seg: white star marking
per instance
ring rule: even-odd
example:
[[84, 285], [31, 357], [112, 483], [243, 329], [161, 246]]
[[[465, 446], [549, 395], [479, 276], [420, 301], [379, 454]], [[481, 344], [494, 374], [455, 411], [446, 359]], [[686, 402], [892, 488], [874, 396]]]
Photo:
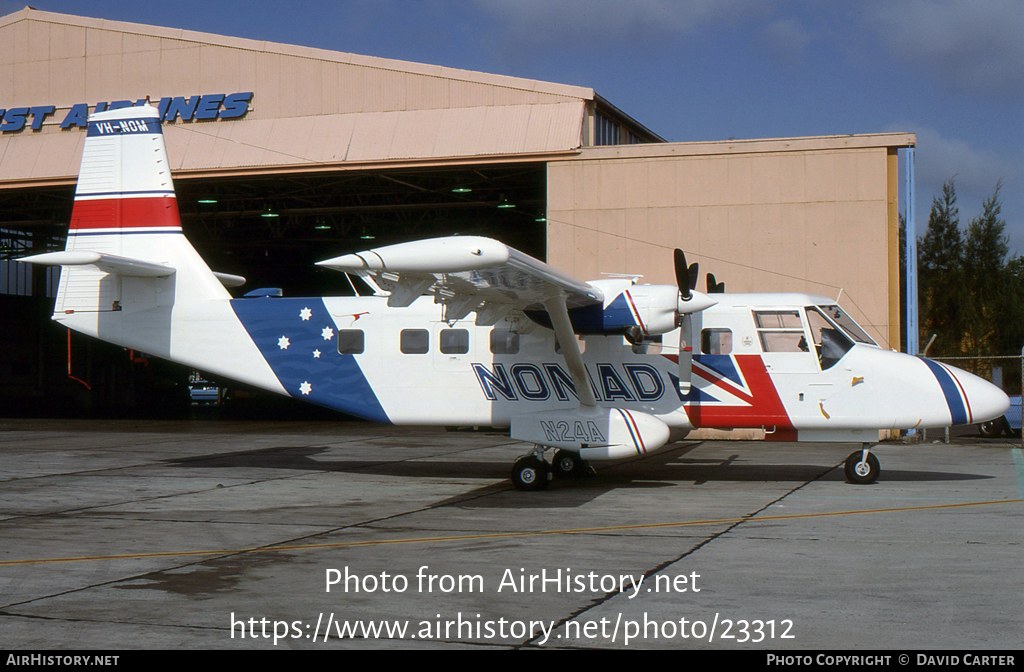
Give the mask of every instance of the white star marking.
[[307, 307], [300, 310], [300, 316], [303, 321], [307, 321], [311, 318], [312, 310]]
[[303, 395], [309, 395], [312, 388], [310, 382], [304, 381], [300, 386], [300, 390]]
[[285, 350], [290, 346], [290, 342], [287, 336], [283, 336], [278, 340], [278, 345], [280, 349]]
[[321, 352], [317, 349], [313, 351], [313, 354], [314, 358], [320, 358]]
[[322, 336], [325, 341], [330, 340], [334, 334], [333, 329], [329, 327], [325, 327], [322, 331]]

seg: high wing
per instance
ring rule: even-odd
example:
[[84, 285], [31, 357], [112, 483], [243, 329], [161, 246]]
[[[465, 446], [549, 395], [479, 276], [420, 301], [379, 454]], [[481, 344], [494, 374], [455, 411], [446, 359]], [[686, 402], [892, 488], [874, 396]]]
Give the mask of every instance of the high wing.
[[344, 272], [373, 276], [382, 287], [391, 291], [388, 306], [404, 307], [423, 294], [434, 294], [445, 307], [445, 319], [455, 321], [474, 311], [484, 315], [535, 306], [555, 296], [564, 296], [569, 308], [600, 304], [604, 297], [602, 290], [493, 239], [473, 236], [452, 236], [391, 245], [321, 261], [316, 265]]
[[387, 305], [393, 307], [409, 306], [419, 295], [432, 294], [444, 307], [444, 319], [451, 322], [460, 319], [475, 311], [479, 325], [493, 325], [514, 311], [543, 308], [549, 315], [583, 406], [596, 407], [596, 400], [592, 392], [568, 314], [569, 309], [601, 304], [605, 298], [602, 290], [493, 239], [471, 236], [454, 236], [391, 245], [321, 261], [316, 265], [348, 273], [373, 276], [379, 286], [391, 292]]

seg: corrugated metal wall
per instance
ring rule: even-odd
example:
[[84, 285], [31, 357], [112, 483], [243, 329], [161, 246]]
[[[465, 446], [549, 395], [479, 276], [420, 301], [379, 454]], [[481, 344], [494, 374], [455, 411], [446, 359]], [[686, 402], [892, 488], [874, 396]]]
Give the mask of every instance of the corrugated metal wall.
[[704, 290], [704, 274], [710, 271], [733, 292], [795, 291], [836, 297], [842, 288], [844, 305], [880, 344], [887, 345], [900, 326], [890, 321], [889, 287], [895, 281], [888, 269], [890, 216], [887, 159], [889, 148], [914, 143], [912, 134], [882, 136], [705, 143], [689, 143], [585, 149], [578, 159], [548, 163], [548, 262], [581, 278], [596, 278], [605, 272], [644, 275], [644, 282], [673, 283], [672, 249], [684, 248], [689, 262], [699, 261], [701, 272], [698, 289]]
[[249, 111], [242, 120], [166, 123], [174, 169], [207, 169], [352, 161], [371, 161], [560, 152], [580, 147], [585, 103], [594, 97], [589, 89], [305, 48], [47, 13], [24, 9], [0, 24], [0, 107], [57, 105], [41, 130], [0, 134], [0, 180], [43, 179], [74, 176], [81, 149], [81, 130], [57, 128], [73, 104], [160, 98], [214, 93], [255, 92]]

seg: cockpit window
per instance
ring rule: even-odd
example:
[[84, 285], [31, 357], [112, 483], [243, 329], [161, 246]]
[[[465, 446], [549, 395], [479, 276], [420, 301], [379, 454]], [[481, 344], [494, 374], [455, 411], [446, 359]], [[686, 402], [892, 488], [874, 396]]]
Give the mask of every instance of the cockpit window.
[[823, 313], [816, 307], [807, 307], [807, 315], [822, 371], [830, 368], [844, 356], [854, 344], [837, 326], [824, 317]]
[[878, 344], [866, 334], [862, 328], [839, 307], [836, 305], [830, 305], [817, 307], [822, 311], [851, 338], [856, 342], [872, 345]]
[[787, 310], [783, 311], [754, 311], [755, 321], [763, 352], [809, 352], [809, 348], [806, 340], [800, 315], [798, 310]]

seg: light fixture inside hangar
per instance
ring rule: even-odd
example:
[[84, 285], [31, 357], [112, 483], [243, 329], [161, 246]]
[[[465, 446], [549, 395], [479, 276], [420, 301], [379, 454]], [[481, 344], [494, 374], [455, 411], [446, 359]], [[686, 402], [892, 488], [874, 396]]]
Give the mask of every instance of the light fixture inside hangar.
[[[344, 278], [314, 266], [321, 259], [371, 247], [443, 235], [481, 235], [493, 237], [539, 258], [545, 257], [545, 164], [516, 163], [450, 168], [433, 168], [215, 178], [180, 178], [174, 183], [184, 232], [214, 270], [245, 276], [248, 281], [236, 294], [264, 286], [282, 287], [287, 295], [345, 294], [352, 290]], [[0, 259], [14, 259], [27, 253], [62, 250], [73, 203], [74, 186], [0, 192], [0, 229], [5, 230], [5, 244], [0, 246]]]

